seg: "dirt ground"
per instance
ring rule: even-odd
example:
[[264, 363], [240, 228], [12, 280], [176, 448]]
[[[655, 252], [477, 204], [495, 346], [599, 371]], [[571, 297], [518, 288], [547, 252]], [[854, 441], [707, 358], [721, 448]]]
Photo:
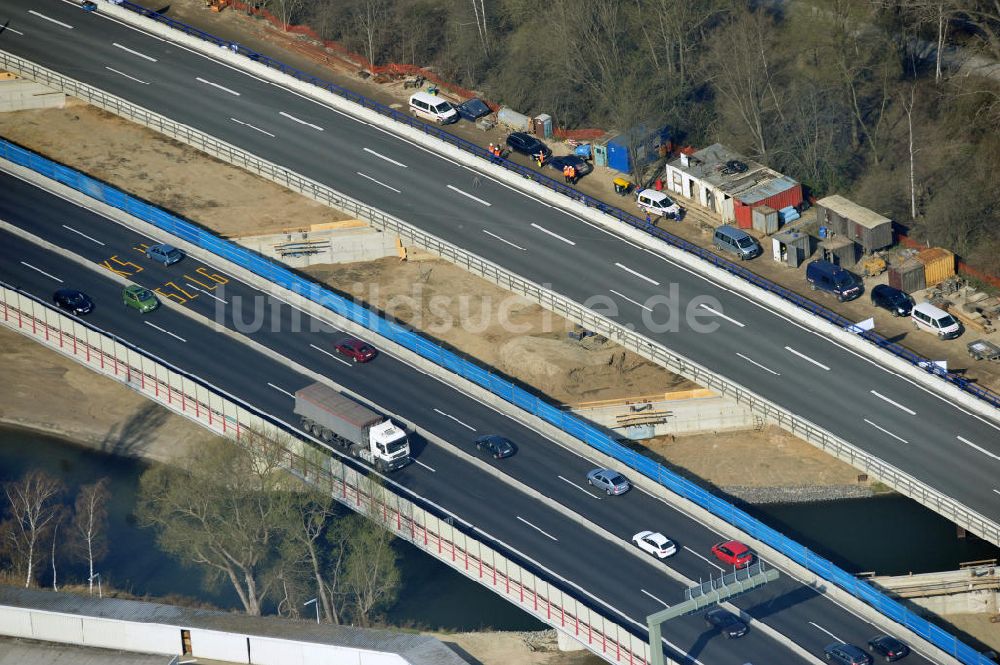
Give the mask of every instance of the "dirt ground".
[[587, 651], [564, 652], [558, 651], [553, 630], [536, 633], [506, 632], [441, 633], [423, 633], [439, 639], [461, 655], [472, 665], [599, 665], [605, 661]]
[[33, 429], [69, 439], [76, 443], [111, 453], [168, 461], [192, 447], [213, 437], [209, 432], [111, 380], [100, 377], [85, 367], [5, 327], [0, 327], [0, 357], [3, 361], [3, 379], [0, 383], [0, 422]]

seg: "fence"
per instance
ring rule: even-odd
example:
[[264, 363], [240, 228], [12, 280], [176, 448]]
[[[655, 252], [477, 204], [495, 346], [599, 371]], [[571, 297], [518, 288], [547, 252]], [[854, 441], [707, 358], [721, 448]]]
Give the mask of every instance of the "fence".
[[[0, 139], [0, 155], [139, 218], [300, 295], [411, 350], [447, 370], [486, 389], [617, 460], [739, 528], [919, 634], [963, 662], [984, 665], [989, 662], [976, 651], [828, 561], [659, 464], [617, 443], [601, 430], [540, 399], [516, 385], [349, 300], [339, 296], [285, 268], [120, 191]], [[996, 544], [1000, 544], [1000, 526], [905, 473], [860, 450], [748, 390], [582, 306], [479, 257], [327, 187], [210, 136], [0, 50], [0, 65], [192, 145], [203, 151], [352, 214], [427, 249], [508, 290], [531, 299], [554, 312], [576, 322], [716, 392], [733, 397], [767, 419], [912, 498]]]
[[[428, 124], [390, 107], [379, 103], [355, 92], [299, 70], [270, 57], [237, 44], [238, 53], [289, 76], [332, 93], [389, 118], [430, 135], [452, 146], [481, 158], [499, 164], [504, 168], [538, 183], [558, 193], [580, 202], [631, 226], [642, 230], [674, 247], [697, 256], [703, 260], [818, 316], [841, 328], [852, 326], [856, 323], [800, 295], [766, 279], [741, 266], [659, 228], [650, 222], [582, 193], [578, 190], [534, 170], [505, 159], [497, 160], [482, 147], [451, 134], [436, 125]], [[995, 407], [1000, 407], [1000, 395], [971, 381], [960, 374], [948, 372], [926, 358], [871, 331], [858, 333], [863, 338], [925, 372], [936, 375]], [[125, 1], [123, 7], [184, 33], [220, 46], [231, 47], [233, 43], [133, 3]]]
[[623, 665], [644, 665], [650, 660], [647, 642], [602, 614], [567, 588], [570, 584], [539, 571], [537, 567], [501, 552], [506, 548], [491, 545], [471, 535], [471, 530], [414, 497], [408, 498], [369, 480], [366, 475], [232, 396], [117, 337], [69, 317], [32, 296], [0, 283], [0, 320], [2, 324], [68, 356], [92, 370], [113, 379], [224, 437], [256, 440], [259, 434], [282, 445], [283, 465], [294, 474], [334, 496], [339, 502], [378, 521], [399, 537], [492, 590], [530, 614], [572, 636], [605, 660]]

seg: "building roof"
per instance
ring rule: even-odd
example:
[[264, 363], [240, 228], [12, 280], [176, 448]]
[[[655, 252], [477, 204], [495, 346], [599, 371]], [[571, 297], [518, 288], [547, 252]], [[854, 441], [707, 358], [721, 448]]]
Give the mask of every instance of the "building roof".
[[240, 614], [122, 599], [102, 599], [92, 596], [6, 586], [0, 586], [0, 606], [17, 607], [64, 614], [95, 617], [134, 622], [173, 625], [189, 628], [198, 628], [256, 636], [393, 653], [398, 654], [414, 665], [465, 665], [465, 661], [436, 638], [387, 630], [365, 629], [342, 626], [319, 625], [311, 621], [269, 617], [253, 617]]
[[[767, 167], [746, 158], [720, 144], [716, 143], [695, 153], [690, 156], [688, 165], [684, 166], [680, 157], [669, 163], [672, 167], [687, 173], [696, 179], [746, 204], [753, 204], [797, 186], [798, 182]], [[745, 165], [746, 169], [741, 172], [730, 167], [735, 162]]]
[[0, 665], [170, 665], [176, 661], [175, 657], [160, 655], [152, 655], [115, 651], [99, 648], [63, 644], [47, 643], [11, 638], [0, 638]]
[[817, 201], [817, 205], [821, 206], [868, 229], [873, 229], [881, 225], [891, 223], [891, 220], [869, 209], [854, 203], [839, 195], [831, 195]]

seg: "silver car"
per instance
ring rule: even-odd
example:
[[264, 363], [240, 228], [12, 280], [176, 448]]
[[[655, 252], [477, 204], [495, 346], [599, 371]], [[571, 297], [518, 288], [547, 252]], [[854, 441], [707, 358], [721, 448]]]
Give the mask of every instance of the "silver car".
[[166, 267], [182, 260], [184, 255], [181, 251], [168, 244], [155, 244], [147, 248], [145, 253], [147, 258], [163, 263]]
[[628, 491], [631, 486], [627, 479], [621, 474], [611, 469], [598, 468], [591, 471], [587, 474], [588, 484], [604, 491], [609, 495], [619, 495]]

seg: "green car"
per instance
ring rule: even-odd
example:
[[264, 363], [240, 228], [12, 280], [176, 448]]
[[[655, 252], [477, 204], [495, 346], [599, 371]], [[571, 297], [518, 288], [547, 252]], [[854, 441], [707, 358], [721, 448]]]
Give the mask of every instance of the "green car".
[[155, 310], [160, 304], [156, 296], [149, 290], [137, 285], [130, 285], [123, 290], [122, 295], [124, 304], [137, 310], [141, 313], [146, 313]]

